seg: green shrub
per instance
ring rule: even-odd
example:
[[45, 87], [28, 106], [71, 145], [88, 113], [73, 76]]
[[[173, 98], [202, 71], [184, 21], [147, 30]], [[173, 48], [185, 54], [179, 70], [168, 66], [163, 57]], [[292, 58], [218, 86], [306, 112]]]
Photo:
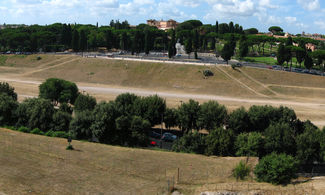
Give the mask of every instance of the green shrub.
[[206, 147], [204, 141], [204, 137], [203, 137], [197, 132], [193, 133], [189, 132], [179, 139], [180, 140], [175, 141], [172, 147], [172, 150], [178, 152], [190, 153], [203, 154], [205, 150]]
[[23, 126], [19, 128], [18, 131], [26, 133], [29, 133], [30, 131], [30, 129], [26, 127]]
[[70, 135], [66, 132], [62, 131], [57, 131], [52, 133], [52, 137], [53, 137], [68, 138], [69, 136]]
[[203, 75], [206, 77], [211, 76], [215, 75], [214, 74], [212, 71], [207, 69], [208, 70], [204, 70], [203, 73]]
[[72, 145], [68, 145], [66, 148], [66, 150], [74, 150], [73, 146]]
[[233, 171], [233, 175], [238, 181], [238, 179], [243, 180], [248, 176], [251, 170], [251, 169], [244, 161], [240, 161], [240, 162], [235, 168]]
[[278, 185], [281, 184], [286, 184], [290, 183], [291, 179], [296, 178], [296, 174], [298, 166], [298, 163], [292, 156], [284, 154], [279, 154], [273, 153], [269, 155], [268, 155], [261, 159], [254, 169], [254, 173], [257, 177], [257, 181], [262, 182], [266, 182]]
[[42, 59], [39, 55], [38, 57], [37, 55], [36, 60], [38, 60], [38, 61]]
[[40, 128], [36, 128], [34, 129], [29, 133], [41, 135], [44, 135], [44, 132], [39, 129]]
[[54, 137], [53, 134], [54, 134], [54, 130], [53, 132], [52, 130], [47, 132], [46, 131], [45, 136]]

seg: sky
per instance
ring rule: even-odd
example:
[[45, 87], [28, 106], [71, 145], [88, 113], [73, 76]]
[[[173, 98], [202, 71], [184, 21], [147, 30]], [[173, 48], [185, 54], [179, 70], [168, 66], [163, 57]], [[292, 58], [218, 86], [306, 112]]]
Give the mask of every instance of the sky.
[[0, 24], [38, 24], [42, 25], [56, 23], [56, 22], [65, 23], [93, 24], [106, 25], [113, 19], [122, 21], [126, 20], [131, 24], [136, 25], [142, 23], [146, 23], [146, 19], [166, 20], [173, 19], [179, 22], [192, 19], [200, 20], [205, 24], [215, 24], [216, 20], [220, 23], [233, 21], [235, 23], [242, 25], [244, 29], [255, 27], [261, 32], [267, 32], [269, 27], [275, 25], [282, 27], [285, 32], [296, 34], [304, 32], [325, 34], [325, 0], [163, 0], [78, 0], [0, 0]]

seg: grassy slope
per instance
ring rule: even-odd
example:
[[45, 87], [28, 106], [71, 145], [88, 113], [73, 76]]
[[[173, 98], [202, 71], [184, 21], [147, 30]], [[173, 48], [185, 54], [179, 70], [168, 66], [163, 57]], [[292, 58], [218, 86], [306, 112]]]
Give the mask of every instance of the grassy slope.
[[155, 89], [171, 91], [175, 90], [179, 91], [179, 90], [191, 93], [211, 94], [227, 96], [232, 96], [232, 95], [245, 97], [252, 96], [253, 94], [220, 73], [213, 70], [216, 76], [204, 80], [202, 72], [207, 67], [200, 66], [178, 65], [172, 64], [150, 63], [123, 61], [116, 61], [101, 59], [93, 59], [81, 58], [76, 61], [67, 64], [63, 67], [59, 67], [31, 75], [34, 77], [48, 78], [53, 76], [78, 82], [85, 82], [106, 84], [131, 87]]
[[[185, 194], [198, 194], [203, 191], [213, 191], [224, 190], [241, 191], [246, 195], [248, 187], [251, 192], [271, 192], [293, 194], [303, 194], [313, 192], [320, 192], [325, 189], [323, 184], [316, 181], [282, 187], [278, 187], [263, 183], [257, 183], [252, 180], [237, 183], [231, 176], [233, 167], [240, 161], [247, 158], [219, 157], [209, 157], [198, 155], [156, 151], [152, 150], [126, 148], [78, 141], [71, 142], [76, 150], [72, 151], [65, 150], [67, 143], [65, 139], [54, 138], [22, 133], [4, 129], [0, 129], [0, 194], [107, 194], [160, 194], [166, 191], [168, 180], [176, 179], [176, 170], [180, 167], [180, 181], [175, 187]], [[256, 164], [257, 159], [251, 158], [249, 162], [252, 166]]]
[[[156, 194], [156, 192], [163, 192], [167, 187], [167, 181], [173, 177], [176, 178], [176, 170], [180, 167], [180, 183], [176, 186], [181, 190], [189, 193], [194, 191], [196, 188], [208, 183], [231, 182], [235, 182], [231, 175], [231, 170], [240, 160], [246, 158], [225, 158], [207, 157], [199, 155], [185, 154], [139, 149], [116, 147], [107, 145], [75, 141], [71, 142], [76, 149], [74, 152], [65, 150], [67, 143], [65, 139], [53, 138], [48, 137], [22, 133], [4, 129], [0, 129], [0, 168], [1, 172], [0, 183], [0, 195], [2, 191], [7, 194], [26, 194], [30, 192], [33, 194], [74, 194], [87, 193], [96, 194], [100, 193], [111, 194], [124, 194], [128, 193], [143, 194]], [[256, 159], [252, 158], [250, 162], [256, 164]]]

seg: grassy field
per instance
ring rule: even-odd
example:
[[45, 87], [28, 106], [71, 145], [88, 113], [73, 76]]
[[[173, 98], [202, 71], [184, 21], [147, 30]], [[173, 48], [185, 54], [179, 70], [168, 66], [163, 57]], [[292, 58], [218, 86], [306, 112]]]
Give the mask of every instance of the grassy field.
[[[174, 180], [175, 188], [185, 194], [198, 194], [204, 191], [220, 191], [224, 190], [239, 191], [249, 195], [253, 192], [275, 192], [301, 194], [312, 192], [320, 192], [324, 189], [324, 185], [319, 184], [315, 181], [283, 187], [279, 187], [264, 183], [257, 183], [250, 179], [242, 182], [237, 182], [232, 176], [232, 169], [241, 160], [246, 160], [246, 158], [220, 157], [209, 157], [198, 155], [167, 152], [151, 150], [126, 148], [86, 142], [73, 141], [72, 144], [76, 150], [72, 151], [65, 150], [67, 143], [66, 139], [54, 138], [22, 133], [5, 129], [0, 129], [0, 194], [162, 194], [167, 192], [168, 180], [171, 186]], [[253, 167], [257, 162], [257, 158], [251, 158], [248, 163]], [[179, 182], [176, 184], [178, 167], [180, 171]]]

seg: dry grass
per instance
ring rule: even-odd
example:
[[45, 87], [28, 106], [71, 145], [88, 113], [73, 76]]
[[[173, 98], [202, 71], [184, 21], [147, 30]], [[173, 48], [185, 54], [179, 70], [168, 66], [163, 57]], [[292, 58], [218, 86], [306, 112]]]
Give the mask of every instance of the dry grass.
[[[308, 103], [316, 103], [325, 104], [324, 98], [325, 92], [325, 77], [316, 76], [279, 71], [243, 67], [238, 70], [234, 70], [228, 66], [209, 67], [188, 65], [170, 64], [142, 62], [93, 58], [83, 58], [75, 56], [67, 56], [45, 55], [41, 56], [42, 60], [35, 62], [36, 54], [22, 58], [12, 57], [15, 62], [16, 66], [0, 66], [0, 78], [4, 78], [37, 81], [41, 82], [50, 77], [56, 77], [65, 79], [76, 82], [81, 86], [118, 88], [131, 89], [139, 89], [156, 92], [162, 92], [188, 94], [204, 94], [217, 96], [232, 97], [242, 99], [242, 102], [220, 100], [219, 102], [226, 105], [230, 111], [241, 106], [248, 108], [252, 105], [256, 104], [261, 105], [267, 104], [268, 100], [278, 100], [279, 104], [271, 104], [274, 106], [284, 105], [294, 109], [298, 113], [298, 117], [304, 120], [309, 119], [321, 127], [325, 124], [325, 115], [324, 108], [320, 106], [318, 108], [284, 103], [280, 103], [285, 101]], [[20, 99], [38, 95], [38, 85], [14, 82], [10, 82], [16, 89], [20, 96]], [[88, 92], [99, 100], [113, 100], [118, 94], [103, 93], [98, 92]], [[170, 97], [166, 99], [169, 106], [175, 107], [180, 105], [180, 101], [187, 101], [189, 98], [172, 98]], [[202, 71], [210, 68], [215, 75], [207, 79], [203, 79]], [[263, 100], [266, 103], [250, 102], [244, 101], [253, 99]], [[208, 101], [196, 97], [195, 99], [201, 102]], [[11, 61], [7, 60], [7, 64]]]
[[[185, 194], [196, 194], [203, 191], [229, 190], [246, 192], [249, 185], [250, 192], [258, 189], [268, 191], [289, 192], [293, 193], [295, 188], [310, 191], [324, 190], [324, 184], [312, 182], [284, 187], [278, 187], [263, 183], [257, 183], [250, 179], [243, 182], [238, 182], [231, 176], [232, 170], [240, 160], [246, 160], [246, 158], [222, 157], [209, 157], [198, 155], [156, 151], [152, 150], [127, 148], [77, 141], [73, 141], [72, 144], [76, 150], [72, 151], [65, 150], [67, 143], [66, 139], [54, 138], [22, 133], [0, 128], [0, 168], [1, 172], [0, 183], [0, 193], [9, 194], [161, 194], [167, 190], [168, 179], [172, 183], [173, 178], [176, 183], [177, 168], [180, 168], [180, 181], [174, 186]], [[257, 159], [251, 158], [249, 163], [252, 167], [257, 163]]]
[[217, 71], [213, 71], [215, 76], [205, 80], [203, 77], [202, 71], [207, 68], [200, 66], [178, 65], [173, 64], [151, 63], [133, 62], [129, 61], [98, 59], [81, 58], [76, 61], [67, 64], [63, 67], [58, 67], [31, 75], [35, 78], [40, 78], [57, 77], [71, 80], [77, 82], [97, 83], [122, 86], [173, 91], [181, 91], [193, 93], [214, 94], [228, 96], [233, 96], [231, 95], [247, 97], [253, 94], [235, 83]]
[[[73, 147], [77, 150], [73, 151], [64, 150], [68, 143], [65, 139], [53, 138], [48, 137], [22, 133], [4, 129], [0, 129], [0, 168], [1, 172], [0, 183], [0, 193], [12, 194], [102, 194], [154, 194], [166, 191], [168, 180], [172, 181], [172, 176], [176, 182], [176, 170], [180, 167], [180, 181], [177, 187], [182, 191], [190, 192], [199, 186], [209, 183], [226, 182], [234, 182], [231, 173], [233, 168], [242, 158], [223, 157], [225, 158], [208, 157], [197, 155], [128, 148], [76, 141], [72, 142]], [[256, 159], [252, 158], [250, 162], [256, 164]]]

